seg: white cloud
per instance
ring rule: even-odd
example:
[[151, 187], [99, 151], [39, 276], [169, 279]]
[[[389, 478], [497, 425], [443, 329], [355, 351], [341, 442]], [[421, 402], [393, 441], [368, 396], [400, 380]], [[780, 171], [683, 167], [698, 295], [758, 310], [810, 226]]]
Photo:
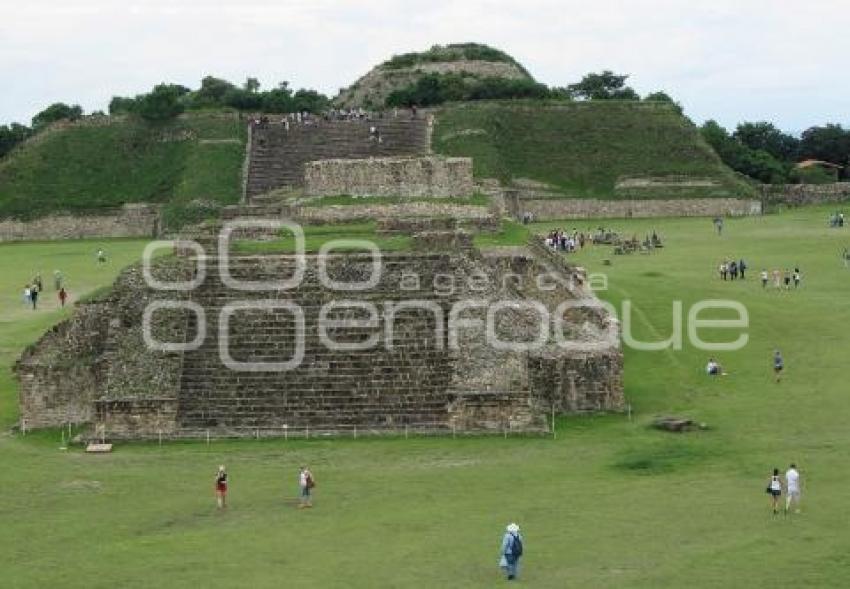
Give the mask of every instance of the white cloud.
[[423, 49], [433, 44], [472, 40], [500, 47], [518, 58], [541, 81], [562, 86], [578, 79], [583, 73], [607, 68], [632, 75], [631, 83], [642, 93], [662, 88], [684, 103], [687, 112], [697, 120], [713, 117], [730, 126], [743, 119], [771, 119], [791, 131], [825, 121], [850, 122], [845, 96], [850, 95], [847, 58], [850, 53], [850, 14], [843, 0], [813, 0], [803, 3], [786, 0], [715, 0], [708, 2], [672, 0], [535, 0], [498, 2], [490, 0], [437, 0], [406, 2], [379, 0], [259, 0], [214, 2], [197, 0], [73, 0], [59, 5], [48, 0], [0, 1], [4, 16], [0, 24], [0, 73], [5, 83], [0, 98], [0, 122], [25, 121], [52, 101], [79, 102], [88, 110], [105, 108], [110, 96], [141, 93], [162, 80], [196, 86], [203, 75], [214, 74], [239, 82], [251, 74], [268, 86], [287, 79], [295, 86], [312, 87], [331, 94], [394, 53]]

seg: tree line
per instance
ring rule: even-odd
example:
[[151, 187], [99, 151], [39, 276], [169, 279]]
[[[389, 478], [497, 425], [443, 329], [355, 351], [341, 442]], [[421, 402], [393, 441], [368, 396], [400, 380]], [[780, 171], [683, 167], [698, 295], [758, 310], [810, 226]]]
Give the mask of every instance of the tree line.
[[[291, 90], [288, 82], [282, 82], [272, 89], [262, 91], [258, 79], [250, 77], [240, 86], [214, 76], [206, 76], [201, 81], [200, 87], [196, 90], [177, 84], [158, 84], [149, 92], [130, 97], [115, 96], [109, 101], [108, 110], [110, 115], [131, 115], [153, 124], [169, 120], [186, 111], [209, 109], [231, 108], [240, 111], [275, 113], [305, 112], [318, 113], [330, 108], [330, 98], [316, 91], [308, 89]], [[19, 122], [0, 126], [0, 159], [17, 145], [55, 122], [62, 120], [76, 120], [83, 116], [83, 109], [78, 105], [69, 105], [61, 102], [52, 104], [32, 118], [30, 127]], [[103, 115], [103, 111], [94, 111], [93, 115]]]
[[[714, 149], [725, 164], [738, 172], [763, 183], [773, 184], [792, 183], [821, 183], [850, 178], [850, 129], [844, 129], [840, 124], [829, 124], [807, 128], [799, 138], [783, 132], [771, 123], [766, 121], [741, 123], [731, 133], [712, 119], [704, 123], [700, 129], [703, 137]], [[842, 168], [814, 166], [807, 168], [798, 168], [797, 163], [809, 159], [827, 162]]]

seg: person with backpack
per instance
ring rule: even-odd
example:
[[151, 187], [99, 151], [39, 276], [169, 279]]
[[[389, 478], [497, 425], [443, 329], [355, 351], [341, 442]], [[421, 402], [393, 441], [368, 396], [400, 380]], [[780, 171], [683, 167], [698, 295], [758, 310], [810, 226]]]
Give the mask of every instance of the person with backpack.
[[315, 486], [315, 481], [311, 472], [306, 466], [302, 466], [300, 470], [299, 479], [299, 487], [300, 491], [299, 500], [299, 508], [312, 508], [312, 502], [311, 498], [312, 490]]
[[523, 543], [519, 526], [515, 523], [511, 523], [506, 527], [506, 531], [503, 537], [501, 548], [500, 566], [505, 573], [507, 580], [514, 580], [518, 577], [519, 560], [523, 554]]
[[780, 500], [782, 493], [782, 483], [779, 472], [779, 469], [774, 468], [773, 473], [769, 480], [766, 492], [770, 497], [772, 510], [775, 517], [778, 513]]

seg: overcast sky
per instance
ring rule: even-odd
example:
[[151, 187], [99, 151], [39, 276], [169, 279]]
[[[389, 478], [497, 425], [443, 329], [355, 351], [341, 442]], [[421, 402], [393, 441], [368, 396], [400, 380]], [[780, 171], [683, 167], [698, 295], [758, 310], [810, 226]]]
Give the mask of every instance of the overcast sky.
[[266, 88], [286, 79], [295, 87], [308, 87], [332, 94], [393, 54], [454, 42], [477, 41], [500, 48], [519, 59], [540, 82], [561, 86], [578, 80], [586, 72], [606, 69], [631, 74], [630, 84], [642, 94], [662, 88], [682, 103], [694, 121], [714, 118], [729, 127], [742, 120], [770, 120], [793, 133], [822, 122], [850, 123], [850, 7], [847, 0], [510, 0], [419, 0], [415, 2], [376, 0], [256, 0], [212, 2], [208, 0], [0, 0], [0, 80], [0, 123], [26, 122], [46, 105], [58, 101], [81, 104], [86, 111], [106, 108], [111, 95], [136, 95], [165, 80], [196, 88], [204, 75], [211, 74], [241, 83], [247, 76], [256, 76]]

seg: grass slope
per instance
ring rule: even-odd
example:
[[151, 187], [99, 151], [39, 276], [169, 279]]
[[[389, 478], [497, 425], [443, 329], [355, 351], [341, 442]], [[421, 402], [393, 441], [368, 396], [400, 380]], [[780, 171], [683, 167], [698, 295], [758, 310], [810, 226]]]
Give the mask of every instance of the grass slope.
[[[111, 456], [87, 456], [77, 450], [60, 452], [58, 432], [0, 436], [0, 519], [0, 566], [5, 587], [123, 587], [178, 586], [235, 587], [493, 587], [503, 583], [496, 568], [501, 531], [508, 521], [519, 521], [526, 536], [522, 585], [541, 588], [846, 587], [850, 535], [842, 517], [850, 478], [847, 469], [846, 353], [850, 276], [837, 257], [850, 235], [823, 227], [827, 209], [797, 210], [775, 216], [728, 220], [723, 237], [717, 237], [707, 219], [605, 221], [627, 234], [659, 230], [667, 246], [655, 255], [615, 257], [612, 267], [601, 265], [611, 247], [590, 248], [574, 257], [591, 271], [608, 273], [609, 289], [602, 294], [618, 307], [627, 298], [634, 302], [636, 337], [656, 340], [670, 334], [672, 300], [683, 300], [686, 311], [696, 299], [727, 298], [744, 302], [750, 314], [750, 344], [735, 354], [716, 354], [731, 375], [711, 381], [702, 372], [707, 353], [687, 344], [680, 352], [626, 352], [625, 386], [635, 415], [560, 419], [557, 439], [384, 439], [189, 443], [120, 445]], [[112, 278], [90, 264], [92, 244], [73, 243], [0, 245], [0, 292], [15, 292], [37, 260], [80, 259], [73, 279], [94, 287]], [[770, 517], [764, 488], [769, 468], [799, 463], [805, 477], [803, 514], [786, 519]], [[3, 364], [59, 315], [29, 313], [13, 297], [3, 330]], [[798, 263], [804, 272], [804, 284], [798, 292], [763, 291], [754, 278], [761, 267], [784, 267]], [[686, 435], [663, 434], [645, 427], [654, 414], [688, 415], [709, 423], [710, 430]], [[311, 464], [318, 480], [316, 509], [294, 510], [295, 476], [301, 463]], [[226, 463], [231, 473], [231, 506], [226, 513], [215, 513], [211, 478], [218, 463]], [[743, 256], [750, 262], [750, 276], [744, 282], [720, 282], [714, 269], [722, 256]], [[775, 346], [786, 354], [787, 374], [780, 386], [771, 382], [770, 355]], [[8, 427], [14, 390], [2, 373], [3, 425]], [[564, 221], [561, 226], [593, 227], [595, 223]]]
[[189, 201], [197, 199], [214, 203], [233, 203], [238, 201], [241, 189], [241, 167], [244, 156], [245, 128], [235, 117], [217, 113], [191, 113], [165, 125], [151, 125], [132, 119], [116, 119], [107, 124], [80, 124], [49, 131], [15, 151], [0, 163], [0, 217], [32, 218], [59, 211], [84, 212], [135, 202], [166, 203], [166, 217], [177, 221]]
[[504, 102], [494, 101], [451, 105], [439, 110], [433, 141], [434, 151], [448, 155], [473, 157], [475, 176], [497, 178], [505, 183], [522, 178], [548, 183], [567, 197], [623, 198], [613, 189], [619, 178], [684, 176], [718, 181], [719, 187], [670, 188], [634, 191], [629, 198], [677, 198], [725, 196], [752, 196], [753, 189], [736, 178], [702, 139], [694, 126], [670, 105], [658, 103], [603, 101], [552, 104], [520, 101]]

